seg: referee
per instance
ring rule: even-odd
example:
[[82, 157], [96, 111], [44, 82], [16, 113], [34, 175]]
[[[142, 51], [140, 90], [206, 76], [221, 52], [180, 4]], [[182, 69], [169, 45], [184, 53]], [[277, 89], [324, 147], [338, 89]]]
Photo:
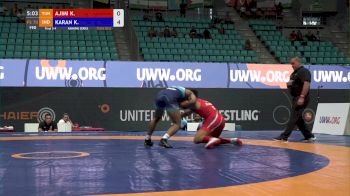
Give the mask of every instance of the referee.
[[311, 75], [310, 71], [303, 66], [299, 57], [293, 57], [290, 62], [294, 71], [291, 75], [290, 79], [287, 83], [287, 86], [291, 94], [292, 98], [292, 110], [288, 124], [284, 132], [279, 136], [273, 139], [275, 140], [288, 142], [288, 138], [291, 134], [296, 125], [302, 133], [304, 137], [304, 142], [311, 142], [316, 139], [309, 129], [307, 127], [303, 118], [303, 111], [307, 106], [310, 100], [309, 95], [310, 85], [311, 79]]

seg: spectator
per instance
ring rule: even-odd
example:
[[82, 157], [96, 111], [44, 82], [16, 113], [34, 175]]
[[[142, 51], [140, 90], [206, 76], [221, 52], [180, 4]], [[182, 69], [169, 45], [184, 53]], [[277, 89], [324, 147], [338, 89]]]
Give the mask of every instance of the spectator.
[[190, 37], [192, 38], [196, 38], [197, 36], [197, 32], [194, 26], [192, 26], [192, 29], [190, 31]]
[[156, 21], [159, 22], [163, 22], [164, 21], [162, 13], [158, 11], [155, 15]]
[[163, 36], [166, 37], [171, 37], [171, 33], [169, 29], [169, 26], [166, 26], [163, 32]]
[[258, 8], [255, 14], [255, 17], [259, 18], [260, 17], [264, 17], [264, 11], [260, 8]]
[[148, 36], [152, 38], [153, 37], [157, 37], [158, 32], [157, 32], [153, 26], [149, 29], [148, 34]]
[[65, 123], [66, 123], [72, 127], [73, 127], [73, 123], [70, 118], [68, 114], [69, 113], [65, 113], [64, 112], [63, 117], [61, 120], [59, 120], [58, 124]]
[[219, 34], [225, 35], [223, 34], [225, 34], [225, 30], [222, 24], [218, 30]]
[[180, 125], [181, 130], [187, 130], [187, 122], [186, 118], [182, 118], [181, 121], [181, 127]]
[[257, 9], [257, 1], [256, 0], [252, 0], [249, 4], [249, 9], [253, 15], [256, 15]]
[[19, 9], [17, 13], [17, 21], [21, 23], [24, 23], [25, 21], [25, 14], [24, 14], [22, 9]]
[[186, 17], [186, 13], [187, 5], [183, 0], [180, 5], [180, 17]]
[[245, 1], [244, 4], [245, 9], [246, 7], [245, 16], [248, 17], [249, 17], [253, 15], [252, 11], [251, 10], [251, 2]]
[[17, 3], [15, 3], [11, 11], [11, 16], [17, 16], [18, 8]]
[[319, 32], [320, 33], [318, 30], [317, 30], [315, 38], [315, 41], [321, 41], [320, 36]]
[[281, 2], [279, 2], [276, 6], [275, 4], [275, 8], [276, 10], [277, 16], [281, 16], [282, 15], [283, 7]]
[[171, 33], [172, 38], [173, 37], [177, 37], [178, 35], [177, 31], [175, 27], [173, 27], [173, 29]]
[[246, 13], [248, 8], [248, 4], [247, 0], [245, 0], [243, 4], [242, 4], [240, 8], [240, 12], [241, 16], [246, 16]]
[[143, 20], [146, 21], [151, 21], [152, 19], [151, 15], [149, 14], [149, 10], [144, 10]]
[[318, 41], [316, 36], [313, 34], [312, 33], [311, 41]]
[[244, 50], [245, 49], [246, 50], [252, 50], [252, 48], [251, 44], [250, 39], [246, 39], [245, 44]]
[[297, 39], [297, 35], [295, 31], [293, 30], [290, 34], [290, 38], [289, 36], [290, 41], [296, 41]]
[[306, 37], [308, 41], [315, 41], [316, 40], [316, 36], [312, 33], [310, 32], [312, 31], [308, 31], [308, 33], [304, 36]]
[[212, 39], [210, 32], [207, 28], [203, 31], [203, 35], [204, 39]]
[[305, 36], [308, 41], [310, 41], [312, 36], [311, 30], [310, 32], [309, 30]]
[[300, 30], [298, 30], [297, 33], [297, 41], [303, 41], [303, 36]]
[[56, 132], [58, 131], [57, 124], [58, 123], [55, 123], [52, 119], [52, 118], [51, 114], [46, 114], [45, 116], [45, 120], [42, 122], [40, 122], [38, 129], [39, 132]]
[[209, 28], [213, 29], [216, 28], [217, 28], [216, 25], [214, 18], [215, 17], [213, 17], [209, 24]]
[[226, 15], [224, 21], [225, 24], [234, 24], [234, 23], [231, 18], [229, 12], [226, 12]]
[[225, 20], [223, 19], [218, 16], [213, 16], [212, 21], [214, 24], [219, 24], [223, 22]]
[[0, 3], [0, 16], [5, 16], [5, 12], [7, 11], [7, 8]]

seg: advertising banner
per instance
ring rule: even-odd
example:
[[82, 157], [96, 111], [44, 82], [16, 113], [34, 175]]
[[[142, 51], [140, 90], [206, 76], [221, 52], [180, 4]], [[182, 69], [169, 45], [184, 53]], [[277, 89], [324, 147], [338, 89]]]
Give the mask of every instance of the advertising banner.
[[[37, 123], [43, 120], [46, 113], [50, 113], [57, 123], [65, 112], [69, 113], [73, 123], [77, 123], [81, 126], [101, 127], [111, 131], [147, 131], [149, 122], [153, 117], [155, 110], [154, 99], [159, 89], [153, 88], [63, 88], [41, 87], [32, 88], [2, 87], [1, 92], [0, 126], [14, 126], [16, 131], [23, 131], [24, 123]], [[244, 130], [283, 130], [288, 122], [291, 111], [291, 101], [287, 90], [265, 89], [212, 89], [199, 89], [199, 96], [213, 103], [216, 107], [221, 112], [228, 123], [234, 123], [240, 126]], [[311, 101], [308, 107], [303, 114], [308, 125], [312, 126], [315, 115], [317, 103], [317, 94], [321, 97], [322, 102], [342, 103], [349, 100], [349, 90], [310, 90]], [[166, 130], [170, 124], [169, 116], [164, 115], [163, 120], [160, 124], [157, 130]], [[187, 119], [189, 122], [195, 117], [191, 116]]]
[[313, 130], [314, 133], [320, 133], [334, 135], [350, 135], [350, 122], [349, 117], [350, 103], [319, 103], [317, 107], [317, 111], [314, 125]]
[[[263, 89], [286, 89], [286, 85], [293, 70], [291, 65], [283, 64], [257, 64], [213, 63], [171, 62], [100, 61], [46, 60], [28, 60], [0, 59], [0, 86], [5, 87], [102, 87], [123, 88], [127, 87], [138, 88], [162, 88], [170, 86], [177, 85], [193, 88], [214, 88]], [[305, 65], [310, 71], [312, 76], [311, 89], [350, 89], [350, 66], [326, 65]]]
[[[230, 64], [229, 75], [229, 82], [228, 88], [247, 88], [270, 89], [287, 89], [286, 83], [289, 81], [289, 77], [293, 71], [291, 65], [281, 64]], [[336, 66], [306, 65], [305, 67], [310, 70], [312, 78], [311, 85], [311, 89], [316, 89], [320, 88], [329, 89], [350, 89], [350, 67], [344, 66]]]
[[25, 85], [25, 81], [26, 71], [25, 72], [27, 60], [1, 60], [0, 58], [0, 86], [15, 86], [20, 87]]
[[350, 67], [348, 66], [334, 66], [330, 65], [328, 66], [313, 65], [309, 66], [306, 66], [311, 72], [312, 77], [311, 88], [316, 89], [316, 88], [333, 89], [350, 89]]
[[265, 64], [229, 64], [230, 68], [229, 69], [229, 83], [228, 88], [260, 88], [265, 89], [263, 88], [276, 89], [287, 89], [286, 83], [289, 81], [289, 77], [293, 71], [292, 67], [289, 65], [283, 65], [271, 64], [273, 65]]
[[56, 87], [103, 87], [106, 80], [106, 70], [104, 61], [76, 61], [56, 60], [58, 61], [50, 60], [30, 60], [29, 62], [27, 74], [27, 79], [26, 83], [28, 87], [49, 87], [47, 86]]
[[226, 81], [221, 78], [227, 74], [227, 67], [225, 64], [215, 63], [211, 64], [197, 63], [153, 62], [107, 62], [106, 68], [107, 70], [107, 87], [165, 87], [177, 85], [189, 87], [204, 88], [221, 88], [226, 85]]

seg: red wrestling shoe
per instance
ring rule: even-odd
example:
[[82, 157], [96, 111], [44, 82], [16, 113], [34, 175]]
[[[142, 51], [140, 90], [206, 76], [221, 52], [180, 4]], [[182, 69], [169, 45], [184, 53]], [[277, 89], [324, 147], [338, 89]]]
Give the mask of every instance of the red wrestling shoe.
[[221, 144], [220, 143], [220, 139], [212, 137], [205, 146], [206, 149], [211, 149], [217, 145]]
[[243, 144], [242, 140], [241, 140], [238, 138], [231, 138], [231, 143], [235, 145], [242, 146]]

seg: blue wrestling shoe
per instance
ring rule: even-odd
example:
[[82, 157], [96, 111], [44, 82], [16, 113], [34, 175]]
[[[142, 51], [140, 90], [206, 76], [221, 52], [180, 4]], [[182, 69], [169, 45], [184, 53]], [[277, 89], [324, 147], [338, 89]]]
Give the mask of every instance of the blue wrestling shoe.
[[151, 139], [146, 139], [144, 142], [145, 147], [152, 147], [153, 145], [153, 143]]
[[159, 146], [161, 146], [165, 148], [174, 148], [168, 143], [167, 139], [161, 139], [159, 143]]

